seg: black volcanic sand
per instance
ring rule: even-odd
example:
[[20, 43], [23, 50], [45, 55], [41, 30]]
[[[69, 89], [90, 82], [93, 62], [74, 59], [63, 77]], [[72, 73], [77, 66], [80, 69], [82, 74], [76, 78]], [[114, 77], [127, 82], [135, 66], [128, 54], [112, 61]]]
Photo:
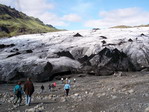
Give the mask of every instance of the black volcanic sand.
[[[71, 82], [71, 88], [70, 93], [68, 97], [66, 97], [63, 88], [64, 84], [59, 80], [54, 81], [57, 82], [57, 86], [54, 90], [50, 91], [48, 89], [48, 84], [53, 82], [38, 83], [34, 83], [35, 87], [35, 91], [33, 95], [33, 100], [30, 106], [25, 106], [24, 103], [24, 99], [22, 102], [21, 106], [14, 108], [12, 103], [7, 100], [12, 99], [12, 90], [14, 86], [14, 84], [0, 84], [0, 112], [23, 112], [27, 109], [33, 108], [38, 105], [42, 105], [43, 108], [42, 108], [41, 112], [144, 112], [149, 106], [149, 72], [128, 72], [127, 71], [126, 76], [95, 76], [75, 77], [76, 79], [76, 83], [73, 82], [73, 78], [70, 78]], [[40, 87], [42, 83], [43, 84], [46, 90], [42, 93], [40, 93]]]

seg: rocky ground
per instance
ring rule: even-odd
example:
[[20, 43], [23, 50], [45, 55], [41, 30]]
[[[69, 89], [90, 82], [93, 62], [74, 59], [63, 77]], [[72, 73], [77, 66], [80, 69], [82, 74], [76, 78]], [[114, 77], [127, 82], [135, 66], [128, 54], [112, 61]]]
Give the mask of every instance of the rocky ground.
[[117, 73], [113, 76], [85, 76], [84, 74], [75, 76], [76, 80], [75, 84], [73, 81], [72, 82], [73, 78], [70, 78], [71, 82], [71, 88], [70, 95], [67, 97], [65, 96], [63, 88], [64, 84], [62, 84], [60, 80], [56, 80], [57, 84], [57, 88], [50, 92], [48, 89], [48, 84], [53, 82], [54, 81], [50, 82], [42, 83], [45, 87], [45, 91], [42, 93], [40, 93], [40, 89], [41, 83], [34, 83], [35, 87], [35, 91], [32, 98], [32, 103], [29, 107], [24, 105], [24, 99], [22, 102], [21, 106], [17, 107], [14, 107], [12, 103], [13, 97], [12, 92], [12, 88], [15, 86], [12, 84], [0, 84], [0, 112], [149, 112], [149, 72], [129, 72], [125, 73]]

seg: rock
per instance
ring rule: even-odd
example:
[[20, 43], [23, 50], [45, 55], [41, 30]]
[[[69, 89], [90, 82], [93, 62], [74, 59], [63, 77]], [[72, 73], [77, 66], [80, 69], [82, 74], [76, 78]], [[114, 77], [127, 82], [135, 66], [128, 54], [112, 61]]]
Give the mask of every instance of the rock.
[[85, 94], [88, 94], [88, 91], [85, 91]]
[[129, 39], [128, 42], [133, 42], [133, 40], [131, 39]]
[[117, 97], [118, 96], [111, 95], [112, 99], [116, 99]]
[[35, 109], [33, 108], [29, 109], [26, 109], [25, 112], [35, 112]]
[[147, 36], [145, 34], [141, 33], [140, 36]]
[[9, 47], [14, 47], [16, 45], [14, 44], [10, 44], [6, 45], [4, 44], [0, 44], [0, 49], [6, 48]]
[[79, 93], [75, 93], [74, 96], [79, 96]]
[[143, 96], [145, 97], [149, 97], [149, 94], [148, 93], [144, 93]]
[[51, 99], [53, 97], [50, 95], [49, 94], [48, 99]]
[[103, 39], [107, 39], [107, 37], [103, 36], [99, 36]]
[[147, 107], [144, 112], [149, 112], [149, 107]]
[[106, 41], [104, 40], [101, 41], [102, 44], [106, 44]]
[[60, 102], [65, 102], [66, 101], [65, 97], [61, 97], [60, 100]]
[[102, 93], [100, 93], [96, 95], [98, 96], [96, 97], [100, 98], [101, 96], [105, 96], [107, 94], [105, 93], [100, 94]]
[[26, 109], [25, 112], [42, 112], [44, 109], [43, 103], [36, 105], [34, 108]]
[[90, 97], [92, 97], [94, 93], [95, 92], [91, 92], [87, 95]]
[[95, 32], [98, 30], [101, 30], [98, 28], [93, 28], [92, 31]]
[[130, 94], [134, 93], [134, 91], [135, 90], [131, 89], [127, 92]]
[[14, 48], [9, 52], [18, 52], [20, 50], [18, 48]]
[[10, 103], [12, 103], [14, 99], [14, 97], [10, 97], [8, 101]]
[[78, 61], [84, 65], [82, 66], [87, 66], [85, 65], [91, 66], [91, 64], [89, 60], [93, 58], [95, 55], [88, 56], [86, 55], [81, 58], [78, 58]]
[[34, 52], [30, 49], [25, 51], [27, 52], [25, 53], [32, 53]]
[[58, 52], [57, 55], [60, 56], [65, 56], [71, 59], [75, 59], [74, 58], [70, 52], [68, 51], [61, 51], [63, 52]]
[[81, 34], [77, 33], [74, 35], [72, 36], [74, 37], [83, 37]]
[[7, 58], [14, 56], [21, 54], [20, 52], [16, 52], [16, 53], [8, 55]]

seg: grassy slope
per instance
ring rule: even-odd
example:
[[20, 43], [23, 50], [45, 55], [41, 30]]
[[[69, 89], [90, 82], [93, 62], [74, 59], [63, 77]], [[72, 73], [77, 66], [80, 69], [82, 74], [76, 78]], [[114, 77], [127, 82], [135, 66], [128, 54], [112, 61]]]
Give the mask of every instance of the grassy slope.
[[142, 27], [149, 27], [149, 25], [143, 25], [135, 26], [131, 26], [119, 25], [120, 26], [115, 26], [110, 28], [129, 28]]
[[38, 19], [37, 18], [29, 17], [21, 12], [16, 11], [16, 10], [6, 6], [0, 4], [0, 9], [1, 7], [0, 12], [0, 37], [5, 37], [18, 35], [23, 34], [39, 33], [50, 32], [57, 31], [59, 30], [53, 27], [49, 27], [43, 24], [43, 22], [42, 22]]
[[118, 26], [110, 27], [113, 28], [131, 28], [131, 26], [120, 25]]

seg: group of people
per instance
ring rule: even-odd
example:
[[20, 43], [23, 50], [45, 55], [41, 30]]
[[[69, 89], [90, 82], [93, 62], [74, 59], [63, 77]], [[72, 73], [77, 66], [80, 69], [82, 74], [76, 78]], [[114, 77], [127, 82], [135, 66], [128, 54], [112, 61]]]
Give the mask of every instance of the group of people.
[[[48, 85], [49, 91], [50, 91], [55, 88], [56, 88], [56, 82], [53, 83]], [[44, 87], [42, 84], [41, 89], [41, 93], [43, 93], [45, 88]]]
[[[31, 102], [31, 97], [34, 91], [34, 86], [31, 80], [31, 78], [27, 78], [27, 80], [24, 84], [24, 88], [22, 89], [21, 85], [21, 81], [20, 80], [14, 88], [14, 92], [15, 96], [14, 105], [20, 106], [19, 105], [21, 104], [22, 100], [22, 96], [25, 92], [25, 104], [29, 106]], [[65, 80], [64, 88], [66, 96], [68, 96], [70, 88], [70, 79], [69, 81], [67, 77]], [[56, 87], [56, 82], [54, 82], [51, 86], [49, 83], [49, 90], [51, 90], [51, 89]], [[45, 91], [44, 90], [44, 86], [42, 84], [41, 88], [41, 92]], [[63, 84], [64, 82], [63, 77], [61, 80]], [[76, 79], [74, 79], [74, 82], [76, 82]]]
[[[64, 89], [66, 94], [66, 96], [68, 96], [70, 88], [70, 83], [71, 83], [70, 79], [66, 78], [65, 81]], [[64, 79], [62, 77], [61, 79], [62, 83], [64, 83]], [[75, 77], [73, 80], [74, 84], [76, 81]]]
[[14, 87], [14, 91], [13, 89], [15, 96], [14, 105], [18, 104], [18, 106], [21, 104], [22, 100], [22, 96], [25, 92], [25, 104], [29, 106], [31, 102], [31, 97], [34, 91], [34, 86], [31, 80], [31, 78], [27, 78], [27, 80], [24, 84], [24, 88], [22, 90], [21, 83], [23, 82], [19, 81], [18, 84]]

